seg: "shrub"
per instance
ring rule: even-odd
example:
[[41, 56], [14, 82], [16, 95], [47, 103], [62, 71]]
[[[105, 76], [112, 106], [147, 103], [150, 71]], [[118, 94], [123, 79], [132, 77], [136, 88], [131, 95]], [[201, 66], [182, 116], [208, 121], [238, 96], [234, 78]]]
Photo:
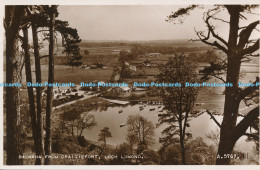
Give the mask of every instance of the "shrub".
[[83, 137], [85, 136], [79, 136], [77, 137], [79, 145], [83, 147], [86, 147], [88, 144], [87, 140]]

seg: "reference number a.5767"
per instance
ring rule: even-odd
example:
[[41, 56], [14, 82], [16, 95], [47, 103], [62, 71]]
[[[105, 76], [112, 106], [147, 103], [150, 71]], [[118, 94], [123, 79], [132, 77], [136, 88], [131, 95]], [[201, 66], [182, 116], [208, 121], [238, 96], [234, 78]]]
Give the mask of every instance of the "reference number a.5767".
[[218, 153], [217, 158], [218, 159], [224, 159], [229, 158], [234, 159], [239, 158], [237, 154], [225, 154], [222, 156], [221, 157]]

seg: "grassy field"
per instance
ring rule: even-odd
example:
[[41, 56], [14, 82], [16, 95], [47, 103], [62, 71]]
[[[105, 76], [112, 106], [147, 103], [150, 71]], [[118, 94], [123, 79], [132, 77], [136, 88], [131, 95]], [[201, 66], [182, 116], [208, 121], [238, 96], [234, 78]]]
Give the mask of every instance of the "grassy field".
[[[112, 68], [100, 69], [90, 69], [86, 70], [79, 67], [73, 67], [73, 69], [70, 67], [66, 65], [55, 65], [54, 71], [55, 69], [54, 76], [54, 82], [63, 83], [67, 83], [71, 82], [76, 84], [80, 84], [80, 82], [87, 82], [96, 80], [99, 81], [110, 81], [113, 70]], [[42, 65], [42, 81], [44, 82], [48, 81], [48, 66], [46, 65]], [[35, 81], [35, 75], [33, 72], [33, 81]], [[21, 82], [25, 83], [25, 76], [23, 76], [23, 81]], [[36, 69], [32, 68], [33, 71]], [[26, 73], [22, 74], [25, 75], [25, 74]]]

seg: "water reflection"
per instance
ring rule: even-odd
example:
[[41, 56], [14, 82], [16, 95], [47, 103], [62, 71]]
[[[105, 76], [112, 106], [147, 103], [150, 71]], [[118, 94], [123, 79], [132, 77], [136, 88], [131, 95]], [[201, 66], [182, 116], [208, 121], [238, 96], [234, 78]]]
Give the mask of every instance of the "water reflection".
[[[89, 140], [97, 141], [99, 131], [104, 127], [109, 127], [111, 131], [113, 137], [108, 139], [108, 144], [115, 145], [125, 142], [125, 138], [127, 133], [127, 126], [120, 127], [120, 124], [126, 124], [127, 119], [129, 115], [138, 114], [146, 118], [150, 121], [152, 121], [155, 126], [158, 122], [158, 115], [161, 108], [159, 110], [157, 106], [147, 106], [142, 108], [144, 109], [140, 111], [139, 107], [140, 105], [110, 107], [111, 105], [108, 107], [106, 106], [101, 108], [100, 110], [97, 109], [90, 111], [93, 115], [94, 114], [97, 122], [97, 126], [92, 129], [85, 130], [84, 135]], [[201, 91], [198, 96], [197, 100], [201, 104], [195, 108], [197, 109], [203, 109], [207, 108], [218, 112], [223, 113], [224, 105], [224, 96], [223, 94], [224, 88], [216, 87], [214, 88], [206, 88]], [[205, 142], [209, 144], [212, 144], [210, 140], [205, 135], [213, 131], [217, 131], [219, 128], [216, 124], [210, 117], [207, 113], [202, 113], [198, 118], [193, 118], [190, 122], [190, 126], [186, 130], [191, 132], [193, 138], [202, 137]], [[257, 160], [258, 162], [259, 156], [255, 150], [255, 143], [252, 141], [246, 142], [246, 136], [242, 136], [237, 142], [234, 149], [244, 153], [248, 153], [249, 159]], [[259, 64], [248, 64], [241, 66], [241, 72], [242, 72], [240, 81], [243, 82], [254, 81], [256, 76], [258, 76], [259, 72]], [[155, 142], [152, 146], [153, 150], [157, 150], [162, 146], [159, 142], [159, 138], [161, 135], [161, 131], [166, 127], [163, 125], [155, 129]], [[241, 102], [239, 112], [243, 114], [248, 112], [251, 108], [247, 108], [243, 102]], [[213, 77], [208, 83], [217, 82], [222, 83]], [[221, 124], [222, 120], [222, 116], [214, 116]], [[241, 164], [248, 164], [250, 160], [242, 160]], [[242, 117], [239, 117], [237, 122], [241, 121]], [[123, 112], [119, 114], [122, 109]], [[153, 111], [149, 110], [152, 109]]]
[[[127, 126], [121, 127], [120, 128], [120, 124], [126, 124], [127, 119], [129, 115], [139, 114], [155, 124], [158, 123], [158, 115], [161, 108], [159, 110], [157, 106], [146, 106], [141, 112], [139, 108], [140, 105], [135, 105], [131, 106], [129, 105], [125, 107], [110, 107], [106, 109], [108, 110], [102, 111], [90, 111], [95, 117], [97, 122], [97, 126], [89, 130], [85, 130], [84, 135], [89, 140], [97, 141], [99, 131], [104, 127], [109, 127], [111, 131], [113, 137], [108, 139], [108, 144], [115, 145], [125, 142], [125, 138], [127, 133]], [[211, 141], [205, 135], [212, 131], [216, 131], [219, 127], [216, 124], [210, 117], [207, 113], [204, 113], [199, 116], [200, 117], [194, 118], [190, 122], [190, 127], [187, 128], [187, 131], [191, 131], [193, 138], [200, 137], [204, 139], [206, 143], [211, 144]], [[255, 153], [255, 143], [252, 141], [246, 143], [246, 136], [242, 136], [237, 142], [234, 149], [249, 154], [249, 157], [256, 159], [258, 159]], [[152, 146], [153, 150], [158, 150], [161, 145], [159, 142], [159, 137], [161, 136], [161, 132], [166, 126], [161, 126], [155, 130], [155, 142]], [[220, 122], [222, 121], [222, 116], [215, 115], [216, 119]], [[154, 112], [149, 110], [155, 108]], [[243, 118], [239, 117], [238, 122]], [[118, 112], [122, 110], [122, 114]]]

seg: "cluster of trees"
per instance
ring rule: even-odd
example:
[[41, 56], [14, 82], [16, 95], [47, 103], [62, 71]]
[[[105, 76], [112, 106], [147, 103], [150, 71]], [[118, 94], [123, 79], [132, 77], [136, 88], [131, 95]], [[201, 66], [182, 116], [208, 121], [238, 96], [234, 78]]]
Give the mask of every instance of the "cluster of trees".
[[65, 110], [64, 111], [61, 115], [61, 121], [62, 119], [61, 126], [62, 133], [66, 131], [70, 131], [71, 132], [71, 136], [74, 136], [75, 130], [76, 127], [76, 133], [78, 137], [81, 136], [82, 136], [83, 132], [85, 129], [89, 129], [97, 125], [96, 121], [95, 120], [95, 116], [86, 112], [85, 111], [82, 107], [76, 106], [78, 107], [72, 107], [71, 109]]
[[[37, 83], [42, 83], [40, 59], [48, 56], [49, 63], [48, 76], [48, 83], [54, 83], [54, 49], [56, 34], [59, 33], [63, 39], [63, 45], [68, 56], [76, 56], [76, 54], [79, 49], [78, 44], [80, 41], [76, 30], [69, 27], [68, 22], [64, 21], [56, 20], [58, 13], [57, 6], [54, 5], [50, 6], [45, 5], [41, 6], [5, 6], [5, 13], [4, 24], [6, 40], [6, 83], [12, 83], [21, 82], [23, 65], [25, 65], [26, 81], [32, 83], [31, 58], [31, 48], [32, 48], [35, 61], [35, 75]], [[48, 156], [43, 161], [44, 155], [51, 155], [52, 125], [52, 107], [53, 87], [48, 86], [47, 91], [46, 108], [42, 108], [42, 87], [36, 87], [36, 101], [34, 93], [33, 87], [27, 87], [29, 103], [29, 110], [31, 121], [31, 126], [34, 142], [34, 147], [37, 158], [35, 164], [47, 164], [51, 163]], [[23, 164], [22, 159], [18, 159], [19, 151], [21, 152], [19, 141], [21, 137], [19, 130], [19, 126], [23, 123], [20, 118], [19, 87], [6, 87], [6, 128], [7, 150], [7, 165], [14, 165]], [[42, 40], [49, 40], [49, 54], [45, 56], [40, 56], [40, 52], [39, 37], [41, 34], [44, 38]], [[30, 45], [28, 35], [29, 29], [31, 29], [33, 40], [33, 46]], [[22, 51], [20, 53], [19, 46], [21, 44]], [[45, 137], [43, 131], [43, 125], [45, 128]], [[45, 115], [45, 122], [42, 120]], [[22, 31], [23, 35], [19, 35]]]
[[[258, 26], [259, 20], [242, 27], [240, 23], [241, 19], [245, 19], [244, 14], [252, 12], [258, 6], [252, 5], [217, 5], [205, 12], [204, 19], [208, 32], [196, 31], [198, 40], [223, 52], [227, 56], [218, 60], [212, 60], [211, 65], [203, 70], [204, 78], [213, 76], [226, 83], [232, 83], [233, 87], [226, 87], [223, 119], [222, 123], [217, 122], [211, 112], [207, 110], [220, 129], [217, 154], [213, 152], [209, 154], [210, 149], [200, 140], [189, 140], [190, 135], [186, 131], [189, 126], [189, 120], [192, 116], [195, 101], [199, 89], [186, 87], [174, 88], [162, 88], [161, 93], [167, 113], [162, 115], [159, 120], [159, 125], [166, 124], [161, 141], [163, 145], [160, 154], [165, 164], [172, 163], [191, 164], [206, 163], [200, 155], [212, 163], [216, 160], [216, 164], [230, 164], [231, 159], [225, 154], [232, 154], [234, 146], [239, 138], [244, 135], [259, 144], [259, 133], [246, 133], [250, 127], [259, 132], [259, 123], [258, 86], [253, 86], [242, 88], [238, 86], [241, 63], [253, 57], [259, 57], [259, 39], [250, 39], [250, 35]], [[58, 31], [63, 38], [63, 44], [68, 57], [78, 57], [78, 44], [80, 40], [75, 29], [69, 28], [67, 22], [56, 20], [58, 14], [57, 6], [6, 6], [4, 25], [6, 32], [6, 83], [15, 83], [20, 81], [23, 64], [25, 64], [26, 82], [32, 82], [32, 78], [30, 58], [30, 45], [28, 37], [28, 29], [32, 28], [33, 46], [33, 54], [35, 58], [36, 82], [41, 83], [41, 72], [40, 61], [39, 44], [38, 36], [40, 32], [49, 31], [44, 37], [49, 40], [49, 65], [48, 82], [52, 83], [54, 79], [54, 53], [55, 35]], [[27, 87], [29, 108], [35, 152], [37, 156], [51, 155], [52, 131], [52, 87], [47, 88], [46, 110], [42, 106], [41, 88], [36, 88], [36, 101], [32, 87]], [[22, 147], [19, 143], [22, 139], [19, 129], [21, 123], [20, 114], [19, 87], [6, 87], [6, 109], [7, 165], [13, 165], [22, 164], [22, 160], [17, 158]], [[138, 114], [128, 117], [127, 123], [128, 127], [127, 139], [130, 151], [133, 152], [133, 147], [137, 146], [137, 154], [145, 154], [152, 158], [156, 158], [155, 153], [149, 150], [148, 146], [154, 142], [154, 124]], [[158, 77], [159, 82], [199, 82], [196, 70], [196, 65], [184, 55], [176, 55], [165, 65], [161, 68]], [[65, 119], [71, 122], [72, 136], [74, 132], [74, 124], [77, 118], [77, 132], [80, 137], [85, 129], [97, 125], [93, 116], [86, 114], [69, 114], [73, 111], [68, 110]], [[134, 46], [134, 56], [147, 51], [149, 52], [174, 53], [177, 49], [183, 51], [190, 50], [185, 48], [140, 47]], [[182, 22], [182, 17], [200, 6], [193, 5], [186, 8], [182, 8], [168, 16], [168, 22]], [[229, 33], [226, 39], [219, 36], [212, 24], [213, 19], [229, 24]], [[238, 123], [239, 107], [242, 100], [247, 105], [256, 103], [254, 107], [247, 113], [243, 115], [243, 119]], [[99, 140], [104, 143], [104, 150], [106, 150], [107, 140], [112, 135], [107, 126], [100, 131]], [[127, 54], [121, 54], [120, 61], [122, 74], [125, 74], [125, 61], [132, 57]], [[227, 11], [230, 20], [223, 20], [217, 16], [223, 10]], [[35, 163], [41, 165], [43, 161], [39, 156]], [[225, 72], [226, 78], [222, 77], [215, 72]], [[123, 145], [118, 149], [118, 153], [123, 153], [122, 148], [128, 148]], [[181, 154], [181, 158], [171, 154], [176, 151]], [[45, 158], [44, 164], [50, 164], [49, 156]], [[22, 45], [22, 53], [19, 52], [19, 40]], [[45, 128], [46, 134], [43, 133], [43, 124]], [[260, 82], [257, 76], [255, 82]], [[216, 157], [209, 157], [214, 153]], [[45, 114], [45, 121], [42, 120]], [[74, 58], [72, 62], [78, 60]]]
[[196, 53], [192, 52], [194, 53], [189, 53], [188, 57], [195, 62], [213, 62], [213, 63], [217, 61], [220, 57], [221, 58], [219, 54], [214, 50], [207, 50], [206, 52]]
[[127, 46], [132, 42], [114, 41], [92, 41], [86, 42], [87, 41], [83, 42], [80, 45], [80, 46], [89, 48], [90, 47], [106, 47], [121, 46]]
[[147, 149], [149, 145], [153, 144], [154, 142], [154, 132], [155, 128], [152, 122], [143, 117], [138, 114], [136, 115], [130, 115], [127, 120], [127, 122], [128, 130], [126, 139], [129, 143], [130, 147], [131, 154], [132, 153], [134, 145], [136, 144], [137, 146], [137, 154], [140, 154], [142, 151]]
[[[258, 6], [228, 5], [224, 6], [217, 6], [205, 12], [204, 20], [207, 26], [208, 30], [207, 34], [201, 31], [196, 32], [199, 39], [197, 40], [214, 47], [221, 51], [227, 57], [219, 57], [213, 50], [208, 50], [205, 54], [206, 61], [210, 62], [210, 66], [205, 68], [200, 72], [204, 74], [201, 78], [201, 80], [208, 80], [208, 77], [213, 76], [219, 79], [225, 83], [232, 83], [234, 87], [226, 87], [225, 92], [225, 101], [222, 125], [215, 119], [211, 112], [207, 110], [213, 119], [220, 128], [220, 135], [218, 143], [218, 149], [217, 153], [213, 148], [209, 148], [202, 140], [188, 141], [192, 134], [185, 132], [189, 126], [189, 120], [192, 116], [195, 101], [199, 88], [181, 86], [183, 87], [171, 88], [164, 87], [161, 92], [163, 100], [167, 113], [162, 115], [159, 120], [159, 125], [166, 124], [167, 127], [162, 131], [163, 137], [159, 138], [163, 145], [161, 152], [161, 157], [172, 153], [168, 151], [174, 148], [177, 153], [177, 148], [181, 154], [181, 164], [194, 164], [207, 163], [204, 158], [211, 163], [216, 162], [216, 164], [230, 164], [232, 158], [224, 155], [232, 154], [235, 143], [241, 136], [246, 135], [249, 140], [255, 140], [258, 148], [259, 144], [259, 120], [258, 91], [259, 87], [250, 87], [242, 88], [238, 87], [241, 63], [250, 60], [250, 57], [255, 57], [259, 56], [259, 39], [249, 39], [252, 33], [259, 23], [259, 20], [241, 28], [239, 22], [244, 13], [249, 13]], [[197, 68], [190, 58], [184, 55], [175, 55], [169, 62], [161, 67], [157, 80], [166, 83], [175, 81], [185, 84], [185, 82], [200, 82], [197, 72]], [[142, 133], [144, 118], [138, 115], [128, 118], [128, 129], [127, 140], [130, 146], [137, 142], [140, 150], [143, 151], [147, 149], [147, 140], [141, 139], [148, 133]], [[229, 36], [227, 41], [218, 35], [215, 31], [215, 27], [211, 25], [210, 20], [219, 20], [229, 24]], [[177, 20], [179, 23], [181, 17], [199, 6], [194, 5], [186, 8], [182, 8], [169, 16], [168, 21], [173, 22]], [[237, 124], [237, 118], [239, 114], [239, 105], [242, 100], [248, 106], [253, 103], [257, 103], [255, 107], [245, 115], [241, 121]], [[154, 47], [144, 48], [136, 46], [133, 48], [134, 54], [143, 54], [150, 48], [156, 51], [149, 51], [165, 53]], [[171, 163], [180, 164], [180, 158], [176, 155], [172, 155], [164, 160], [165, 164]], [[230, 17], [229, 21], [217, 18], [217, 14], [223, 9], [227, 11]], [[255, 129], [254, 133], [247, 133], [246, 131], [249, 127]], [[218, 74], [220, 73], [226, 73], [226, 80]], [[259, 82], [259, 78], [257, 76], [254, 83]], [[211, 36], [216, 40], [211, 42]], [[174, 48], [165, 48], [171, 50]], [[188, 49], [180, 49], [186, 51]], [[169, 51], [172, 53], [177, 51]], [[196, 149], [199, 144], [201, 146]]]
[[131, 52], [132, 50], [134, 54], [140, 55], [144, 55], [146, 53], [155, 53], [168, 54], [172, 54], [182, 52], [196, 52], [209, 50], [209, 47], [202, 46], [200, 47], [188, 47], [182, 46], [184, 47], [167, 46], [160, 46], [160, 44], [155, 46], [148, 46], [141, 44], [137, 44], [139, 45], [135, 45], [131, 48]]
[[[116, 155], [115, 159], [106, 160], [105, 164], [118, 165], [129, 165], [133, 164], [150, 165], [179, 165], [183, 164], [182, 159], [182, 150], [179, 142], [176, 141], [163, 146], [157, 151], [153, 150], [151, 147], [154, 142], [155, 132], [155, 128], [152, 122], [137, 113], [136, 115], [130, 115], [127, 120], [127, 133], [126, 142], [116, 146], [116, 147], [105, 151], [109, 154]], [[216, 158], [214, 155], [216, 154], [215, 145], [208, 145], [204, 142], [202, 138], [197, 138], [186, 141], [185, 145], [186, 151], [185, 155], [186, 159], [185, 163], [191, 165], [198, 165], [205, 164], [210, 165], [214, 164]], [[134, 157], [124, 159], [127, 155], [129, 156], [134, 155]]]
[[[215, 155], [216, 155], [215, 149], [213, 145], [207, 145], [203, 140], [201, 137], [195, 139], [187, 141], [185, 144], [186, 152], [186, 156], [185, 163], [188, 165], [200, 165], [202, 164], [211, 165], [215, 163], [216, 159]], [[172, 144], [159, 148], [161, 149], [157, 152], [160, 156], [160, 164], [165, 165], [181, 165], [183, 164], [182, 159], [182, 153], [180, 144], [178, 142], [173, 144]]]
[[123, 78], [128, 78], [132, 77], [132, 72], [129, 67], [129, 63], [128, 65], [126, 64], [127, 62], [132, 60], [134, 59], [134, 55], [133, 54], [126, 51], [121, 51], [119, 57], [118, 62], [119, 60], [120, 65], [120, 69], [119, 67], [118, 69], [120, 73], [120, 81], [122, 81], [125, 79]]
[[[126, 142], [118, 145], [114, 148], [107, 145], [107, 140], [112, 137], [109, 127], [105, 127], [101, 129], [98, 135], [98, 140], [104, 145], [96, 145], [97, 154], [99, 155], [101, 159], [91, 163], [94, 164], [109, 164], [113, 165], [118, 164], [123, 164], [127, 165], [132, 164], [143, 164], [149, 165], [153, 164], [178, 165], [182, 164], [182, 152], [180, 144], [178, 141], [164, 145], [158, 151], [154, 151], [151, 147], [154, 143], [155, 131], [155, 127], [153, 123], [142, 116], [138, 114], [134, 115], [130, 115], [127, 119], [127, 131]], [[197, 139], [187, 141], [185, 144], [186, 156], [186, 164], [209, 164], [213, 164], [215, 161], [215, 156], [213, 156], [216, 152], [215, 146], [211, 145], [207, 145], [201, 138], [195, 138]], [[71, 137], [72, 142], [79, 143], [79, 145], [83, 147], [82, 150], [77, 152], [81, 153], [85, 153], [93, 147], [79, 132], [77, 135], [77, 141], [72, 140], [74, 135], [69, 129], [73, 127], [80, 131], [78, 122], [84, 122], [84, 127], [93, 127], [91, 123], [92, 119], [90, 114], [82, 112], [82, 110], [76, 113], [79, 115], [77, 119], [73, 119], [74, 112], [70, 111], [63, 112], [66, 119], [63, 120], [68, 128], [68, 134], [71, 133]], [[55, 142], [55, 151], [63, 152], [63, 148], [59, 143]], [[115, 159], [105, 159], [106, 155], [116, 155]], [[138, 156], [131, 158], [127, 158], [127, 157], [132, 155]], [[73, 147], [78, 150], [78, 148], [74, 145]], [[63, 136], [66, 138], [63, 134], [58, 137]], [[58, 140], [64, 140], [63, 138]], [[64, 128], [62, 124], [62, 129]]]

